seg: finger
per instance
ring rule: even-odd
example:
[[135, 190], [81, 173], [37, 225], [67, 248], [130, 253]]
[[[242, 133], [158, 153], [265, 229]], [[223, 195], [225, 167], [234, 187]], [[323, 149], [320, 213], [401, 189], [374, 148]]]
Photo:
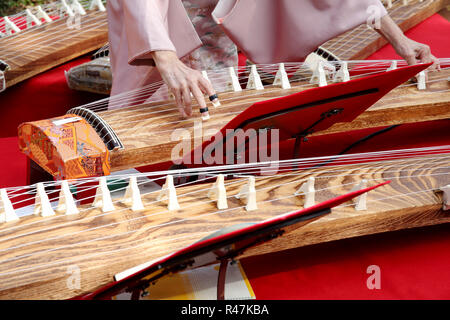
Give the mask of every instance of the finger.
[[197, 84], [193, 83], [190, 88], [194, 96], [198, 103], [201, 115], [203, 120], [205, 120], [209, 119], [209, 115], [208, 108], [206, 103], [202, 92], [198, 86]]
[[220, 106], [220, 102], [218, 96], [215, 91], [210, 82], [210, 81], [202, 77], [199, 81], [199, 85], [203, 92], [208, 95], [209, 99], [215, 107], [216, 107]]
[[191, 116], [192, 115], [192, 111], [191, 106], [192, 101], [189, 88], [186, 83], [182, 86], [181, 95], [182, 97], [184, 110], [187, 116]]

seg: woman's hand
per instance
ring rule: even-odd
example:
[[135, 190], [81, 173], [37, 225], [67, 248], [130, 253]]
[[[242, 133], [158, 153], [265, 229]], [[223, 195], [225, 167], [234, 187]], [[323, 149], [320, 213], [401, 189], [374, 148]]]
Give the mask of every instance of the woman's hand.
[[201, 72], [190, 68], [180, 61], [174, 51], [154, 51], [152, 54], [154, 62], [160, 73], [163, 80], [167, 85], [170, 91], [174, 94], [177, 106], [182, 116], [185, 118], [192, 115], [192, 111], [191, 104], [192, 104], [191, 93], [198, 102], [200, 109], [207, 107], [204, 97], [204, 93], [211, 97], [216, 94], [210, 82], [202, 76]]

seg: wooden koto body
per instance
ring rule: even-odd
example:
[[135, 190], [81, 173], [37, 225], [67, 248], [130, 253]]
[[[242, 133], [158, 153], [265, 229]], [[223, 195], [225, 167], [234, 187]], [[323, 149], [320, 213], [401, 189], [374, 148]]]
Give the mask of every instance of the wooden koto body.
[[[263, 90], [246, 90], [239, 92], [227, 92], [220, 94], [221, 106], [217, 108], [210, 107], [210, 119], [202, 122], [200, 118], [195, 117], [181, 121], [173, 100], [139, 105], [115, 110], [95, 112], [79, 107], [77, 114], [70, 113], [60, 118], [22, 124], [19, 128], [20, 149], [42, 167], [58, 179], [65, 179], [94, 176], [120, 170], [173, 160], [172, 155], [173, 148], [182, 141], [187, 141], [191, 147], [188, 151], [202, 143], [208, 144], [210, 138], [225, 128], [237, 129], [237, 116], [244, 119], [239, 123], [244, 123], [254, 112], [263, 109], [268, 113], [280, 103], [274, 98], [285, 97], [301, 93], [308, 94], [312, 89], [317, 91], [315, 99], [320, 100], [326, 96], [332, 98], [348, 91], [351, 81], [318, 88], [306, 82], [293, 83], [291, 89], [283, 89], [273, 86], [268, 86]], [[445, 76], [450, 74], [447, 69], [435, 75], [440, 77], [436, 82], [433, 74], [429, 76], [429, 83], [426, 90], [417, 90], [416, 86], [410, 83], [395, 89], [377, 102], [376, 101], [396, 85], [397, 78], [392, 79], [392, 85], [381, 81], [380, 86], [384, 86], [377, 98], [360, 101], [350, 97], [346, 102], [338, 102], [324, 105], [346, 106], [340, 118], [336, 118], [321, 128], [314, 128], [314, 135], [377, 127], [395, 124], [416, 122], [450, 118], [450, 98], [449, 85]], [[269, 126], [276, 128], [284, 128], [282, 139], [292, 138], [293, 134], [302, 129], [302, 121], [317, 121], [312, 107], [300, 115], [291, 114], [290, 119], [281, 119], [280, 123], [268, 122], [253, 126], [256, 130]], [[84, 127], [83, 132], [88, 132], [94, 143], [82, 144], [96, 150], [88, 153], [79, 151], [76, 143], [72, 143], [70, 153], [64, 142], [66, 137], [59, 133], [62, 129], [56, 123], [65, 123], [68, 131], [76, 141], [76, 130], [69, 129], [75, 126]], [[357, 83], [366, 83], [359, 89], [354, 86], [354, 91], [371, 88], [373, 77], [365, 79], [356, 79]], [[173, 139], [173, 134], [176, 129], [188, 131], [188, 138]], [[302, 104], [303, 99], [300, 95], [298, 99], [286, 107]], [[97, 166], [88, 165], [95, 162], [95, 159], [103, 159]], [[199, 124], [201, 127], [199, 143], [196, 128]], [[85, 118], [82, 124], [70, 121]], [[42, 130], [42, 123], [46, 123], [46, 130]], [[257, 103], [266, 103], [263, 108]], [[78, 166], [68, 165], [70, 161]], [[115, 140], [121, 143], [114, 145]], [[308, 126], [305, 122], [303, 129]], [[85, 126], [86, 121], [91, 124]]]
[[[367, 194], [366, 210], [356, 210], [353, 202], [333, 209], [331, 214], [297, 230], [289, 236], [280, 238], [266, 245], [249, 250], [245, 255], [255, 255], [329, 241], [382, 232], [450, 222], [450, 214], [443, 211], [442, 195], [436, 191], [450, 183], [448, 150], [441, 154], [413, 156], [401, 159], [325, 167], [298, 171], [283, 171], [275, 175], [255, 177], [256, 210], [245, 210], [245, 200], [235, 198], [243, 186], [250, 182], [246, 176], [225, 181], [227, 209], [218, 210], [214, 201], [206, 195], [213, 186], [213, 182], [175, 188], [180, 209], [169, 211], [166, 202], [158, 200], [158, 191], [142, 195], [143, 210], [134, 211], [119, 200], [114, 200], [114, 210], [107, 212], [89, 205], [79, 206], [80, 213], [73, 215], [59, 214], [47, 217], [33, 216], [22, 217], [19, 221], [0, 224], [0, 299], [63, 299], [86, 293], [111, 282], [115, 274], [174, 252], [189, 245], [222, 228], [245, 222], [257, 222], [299, 209], [305, 205], [305, 197], [297, 190], [309, 179], [314, 178], [315, 202], [319, 203], [352, 190], [365, 179], [367, 186], [372, 186], [390, 179], [391, 183]], [[71, 270], [80, 270], [80, 288], [70, 287]]]
[[399, 87], [393, 90], [350, 123], [339, 123], [324, 131], [313, 133], [317, 135], [342, 132], [366, 128], [370, 128], [401, 124], [438, 120], [450, 118], [450, 83], [448, 79], [450, 72], [449, 70], [444, 70], [438, 73], [429, 74], [429, 79], [426, 90], [419, 90], [410, 81], [409, 85]]

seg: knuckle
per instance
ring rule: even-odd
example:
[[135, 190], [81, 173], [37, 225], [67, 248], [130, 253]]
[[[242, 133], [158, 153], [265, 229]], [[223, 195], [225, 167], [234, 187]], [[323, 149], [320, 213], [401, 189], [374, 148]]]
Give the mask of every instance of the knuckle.
[[213, 88], [212, 87], [211, 82], [206, 79], [202, 77], [202, 79], [200, 80], [204, 87], [205, 87], [209, 89]]

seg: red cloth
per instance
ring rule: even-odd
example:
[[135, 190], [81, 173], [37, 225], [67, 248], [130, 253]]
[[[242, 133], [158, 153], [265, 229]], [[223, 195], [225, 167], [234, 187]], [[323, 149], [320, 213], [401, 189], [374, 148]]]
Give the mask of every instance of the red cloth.
[[10, 187], [21, 186], [25, 184], [27, 180], [27, 157], [19, 151], [18, 146], [18, 137], [9, 137], [7, 138], [0, 138], [0, 164], [1, 162], [0, 171], [0, 188]]
[[[450, 274], [448, 270], [450, 259], [448, 248], [450, 244], [449, 225], [438, 226], [346, 240], [302, 248], [243, 260], [243, 265], [258, 299], [342, 299], [346, 298], [359, 299], [429, 299], [450, 298]], [[0, 94], [0, 109], [2, 113], [0, 129], [0, 137], [11, 137], [0, 139], [0, 187], [23, 185], [26, 183], [26, 158], [17, 151], [17, 125], [22, 122], [36, 120], [60, 115], [70, 108], [100, 98], [96, 95], [72, 91], [67, 87], [63, 71], [88, 60], [86, 56], [28, 80]], [[430, 44], [433, 54], [439, 57], [450, 57], [450, 49], [448, 38], [450, 31], [450, 23], [438, 15], [434, 15], [407, 33], [412, 39]], [[417, 140], [408, 135], [408, 131], [396, 129], [389, 133], [402, 141], [412, 140], [409, 147], [426, 144], [428, 138], [431, 144], [440, 143], [446, 139], [445, 123], [441, 121], [441, 128], [435, 130], [427, 124], [416, 128]], [[331, 147], [339, 151], [349, 140], [335, 140], [326, 146], [324, 138], [311, 139], [311, 143], [304, 152], [311, 156], [319, 154]], [[366, 286], [367, 274], [367, 267], [374, 264], [381, 267], [381, 290], [368, 290]], [[385, 149], [388, 139], [380, 136], [368, 143], [362, 144], [352, 151], [357, 152], [374, 147]], [[398, 58], [389, 45], [372, 55], [369, 59], [379, 59]], [[362, 136], [361, 132], [354, 135], [353, 139]]]

